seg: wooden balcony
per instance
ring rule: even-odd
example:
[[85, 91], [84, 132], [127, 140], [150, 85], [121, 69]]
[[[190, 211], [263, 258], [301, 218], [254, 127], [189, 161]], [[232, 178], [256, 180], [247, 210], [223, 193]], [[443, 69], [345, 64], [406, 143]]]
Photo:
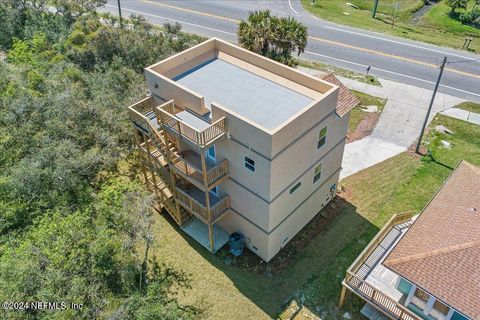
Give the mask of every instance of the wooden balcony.
[[373, 306], [383, 314], [389, 318], [395, 320], [421, 320], [421, 318], [389, 294], [385, 288], [373, 284], [367, 281], [371, 272], [374, 271], [375, 265], [381, 264], [381, 259], [396, 242], [400, 235], [398, 227], [404, 225], [409, 225], [415, 213], [413, 211], [394, 215], [381, 230], [377, 234], [352, 264], [346, 272], [346, 276], [342, 283], [343, 286], [338, 306], [342, 307], [347, 289]]
[[207, 158], [206, 160], [206, 169], [205, 176], [203, 173], [200, 155], [192, 150], [187, 150], [178, 154], [168, 150], [169, 157], [172, 163], [171, 163], [170, 167], [174, 170], [181, 176], [196, 186], [201, 189], [205, 189], [206, 184], [208, 191], [223, 181], [228, 175], [228, 162], [226, 159], [218, 163]]
[[128, 109], [128, 114], [134, 126], [141, 130], [147, 134], [151, 134], [152, 130], [156, 130], [159, 126], [156, 120], [156, 115], [154, 109], [153, 101], [151, 97], [147, 97], [132, 105]]
[[203, 149], [206, 148], [222, 137], [226, 136], [226, 125], [225, 116], [210, 124], [202, 118], [182, 109], [175, 107], [173, 100], [172, 100], [164, 104], [155, 108], [156, 117], [163, 128], [175, 134], [190, 143]]
[[230, 207], [229, 196], [219, 197], [209, 192], [210, 212], [206, 205], [205, 192], [191, 185], [188, 186], [176, 186], [176, 200], [186, 209], [196, 216], [206, 224], [214, 224], [223, 216]]

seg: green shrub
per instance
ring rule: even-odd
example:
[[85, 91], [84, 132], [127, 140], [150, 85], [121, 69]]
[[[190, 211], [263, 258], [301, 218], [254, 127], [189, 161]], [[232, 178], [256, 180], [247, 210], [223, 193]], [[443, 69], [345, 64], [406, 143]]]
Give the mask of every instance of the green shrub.
[[456, 11], [458, 9], [466, 9], [468, 4], [468, 0], [447, 0], [447, 3], [450, 8], [452, 13]]
[[459, 18], [461, 22], [475, 25], [480, 26], [480, 7], [474, 7], [474, 8], [461, 14], [459, 17]]

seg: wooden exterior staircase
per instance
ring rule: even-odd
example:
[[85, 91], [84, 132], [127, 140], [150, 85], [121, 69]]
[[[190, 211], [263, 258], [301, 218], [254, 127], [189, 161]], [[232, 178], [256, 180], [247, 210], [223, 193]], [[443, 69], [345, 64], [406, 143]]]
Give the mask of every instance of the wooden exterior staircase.
[[[230, 199], [228, 195], [219, 196], [211, 191], [228, 178], [228, 161], [225, 159], [219, 162], [207, 162], [205, 151], [215, 143], [226, 137], [226, 118], [222, 117], [211, 124], [203, 130], [199, 131], [175, 115], [183, 110], [177, 107], [172, 100], [158, 106], [154, 106], [152, 97], [148, 97], [129, 107], [129, 116], [132, 122], [134, 129], [135, 142], [140, 155], [143, 173], [148, 189], [157, 195], [158, 202], [157, 209], [164, 208], [172, 217], [178, 225], [183, 226], [194, 217], [208, 226], [210, 249], [212, 253], [215, 249], [213, 233], [213, 225], [227, 213], [230, 207]], [[191, 149], [184, 149], [186, 143]]]
[[129, 107], [129, 114], [134, 126], [134, 132], [135, 142], [140, 158], [145, 182], [148, 190], [157, 196], [155, 208], [158, 210], [165, 209], [179, 226], [185, 225], [192, 217], [190, 213], [178, 204], [175, 200], [174, 178], [168, 167], [168, 160], [165, 156], [166, 152], [178, 153], [178, 146], [173, 143], [174, 139], [165, 139], [169, 134], [161, 129], [161, 127], [155, 125], [153, 107], [151, 104], [151, 98], [147, 98]]

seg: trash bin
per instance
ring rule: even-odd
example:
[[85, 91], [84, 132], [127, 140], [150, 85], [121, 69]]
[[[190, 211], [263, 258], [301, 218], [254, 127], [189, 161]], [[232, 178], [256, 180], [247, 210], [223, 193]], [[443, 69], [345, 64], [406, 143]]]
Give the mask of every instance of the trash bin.
[[243, 254], [243, 250], [245, 245], [245, 236], [240, 233], [235, 232], [230, 235], [229, 240], [229, 245], [230, 249], [229, 252], [236, 257], [240, 256]]

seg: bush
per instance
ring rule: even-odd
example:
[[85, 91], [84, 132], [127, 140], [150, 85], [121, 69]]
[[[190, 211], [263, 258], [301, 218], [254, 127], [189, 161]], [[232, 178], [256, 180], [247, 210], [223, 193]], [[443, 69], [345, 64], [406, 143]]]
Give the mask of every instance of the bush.
[[456, 11], [458, 9], [466, 9], [468, 4], [468, 0], [447, 0], [447, 3], [450, 8], [452, 13]]
[[178, 303], [174, 295], [188, 283], [185, 276], [158, 263], [148, 250], [155, 239], [150, 227], [154, 223], [151, 208], [152, 199], [139, 184], [115, 177], [128, 175], [137, 177], [136, 162], [131, 163], [131, 130], [126, 107], [144, 95], [146, 87], [141, 71], [145, 66], [200, 42], [201, 38], [180, 32], [180, 25], [168, 25], [161, 32], [137, 17], [131, 31], [103, 25], [97, 17], [83, 14], [86, 3], [100, 3], [104, 0], [87, 1], [57, 0], [49, 2], [60, 4], [76, 12], [67, 14], [72, 21], [65, 24], [62, 15], [20, 7], [19, 3], [32, 3], [36, 1], [0, 0], [0, 46], [6, 49], [6, 59], [0, 62], [0, 300], [35, 301], [68, 301], [84, 304], [81, 310], [66, 310], [60, 313], [3, 311], [1, 319], [194, 319], [197, 314], [196, 309]]
[[478, 26], [480, 26], [480, 7], [474, 7], [473, 9], [465, 12], [460, 15], [459, 18], [461, 22], [471, 24]]

